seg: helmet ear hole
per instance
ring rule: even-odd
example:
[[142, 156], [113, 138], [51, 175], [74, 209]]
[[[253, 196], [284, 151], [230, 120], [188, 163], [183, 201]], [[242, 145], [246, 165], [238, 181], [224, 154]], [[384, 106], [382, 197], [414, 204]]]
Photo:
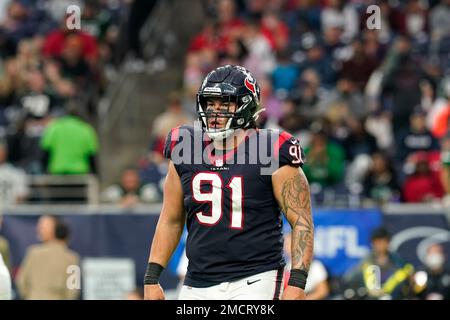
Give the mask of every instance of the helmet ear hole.
[[244, 95], [246, 96], [243, 96], [241, 100], [243, 103], [247, 103], [250, 102], [251, 98], [249, 95]]

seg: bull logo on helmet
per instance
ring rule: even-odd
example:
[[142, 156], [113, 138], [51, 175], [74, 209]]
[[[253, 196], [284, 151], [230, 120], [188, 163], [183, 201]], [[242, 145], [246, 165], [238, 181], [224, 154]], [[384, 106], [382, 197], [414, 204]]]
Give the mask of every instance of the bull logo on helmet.
[[255, 79], [253, 77], [249, 76], [248, 75], [245, 79], [244, 83], [245, 87], [251, 91], [256, 98], [256, 92]]

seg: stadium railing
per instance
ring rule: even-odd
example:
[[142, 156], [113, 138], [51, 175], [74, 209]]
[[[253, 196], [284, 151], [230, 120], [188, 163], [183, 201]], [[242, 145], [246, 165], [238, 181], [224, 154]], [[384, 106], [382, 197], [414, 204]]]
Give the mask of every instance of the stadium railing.
[[28, 183], [29, 193], [25, 203], [30, 204], [97, 204], [99, 201], [99, 183], [98, 178], [94, 175], [88, 174], [90, 175], [31, 175], [27, 177]]

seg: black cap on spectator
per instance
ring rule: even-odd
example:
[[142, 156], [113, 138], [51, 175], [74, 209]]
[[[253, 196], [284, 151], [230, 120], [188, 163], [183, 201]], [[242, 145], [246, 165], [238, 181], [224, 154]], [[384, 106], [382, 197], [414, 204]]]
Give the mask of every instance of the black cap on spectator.
[[66, 240], [68, 239], [70, 234], [70, 230], [68, 226], [64, 223], [58, 219], [56, 222], [55, 229], [55, 235], [56, 239], [61, 240]]
[[427, 114], [422, 108], [420, 105], [418, 105], [413, 109], [412, 116], [426, 116]]
[[66, 240], [68, 239], [70, 234], [70, 230], [68, 226], [58, 217], [54, 215], [50, 215], [50, 216], [53, 220], [55, 224], [55, 228], [54, 230], [55, 234], [55, 238], [59, 240]]
[[388, 230], [384, 227], [379, 227], [372, 232], [371, 237], [371, 241], [373, 241], [377, 239], [385, 239], [390, 240], [391, 236]]

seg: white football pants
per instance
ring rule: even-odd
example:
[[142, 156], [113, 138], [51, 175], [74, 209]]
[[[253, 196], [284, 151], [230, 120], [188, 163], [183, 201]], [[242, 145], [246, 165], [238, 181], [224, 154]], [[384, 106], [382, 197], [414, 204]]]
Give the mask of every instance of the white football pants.
[[195, 288], [183, 285], [180, 292], [179, 300], [279, 300], [283, 290], [283, 267], [279, 270], [272, 270], [231, 282], [224, 282], [210, 287], [202, 288]]

